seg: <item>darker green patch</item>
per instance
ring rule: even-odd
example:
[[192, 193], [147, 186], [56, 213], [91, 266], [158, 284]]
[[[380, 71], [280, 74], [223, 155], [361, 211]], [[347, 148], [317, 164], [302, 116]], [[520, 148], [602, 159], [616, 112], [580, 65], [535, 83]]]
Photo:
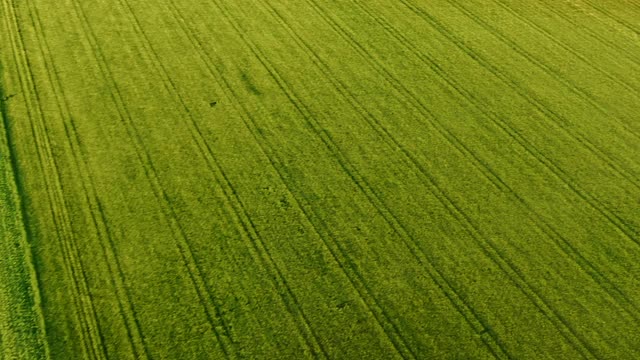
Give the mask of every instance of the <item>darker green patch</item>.
[[338, 303], [336, 306], [337, 309], [339, 310], [343, 310], [349, 303], [349, 301], [345, 301]]
[[283, 196], [283, 197], [280, 198], [279, 202], [281, 207], [285, 208], [289, 208], [290, 206], [290, 204], [287, 198]]
[[248, 90], [255, 95], [260, 96], [263, 94], [257, 87], [253, 81], [250, 76], [249, 76], [243, 71], [241, 71], [241, 79], [246, 89]]

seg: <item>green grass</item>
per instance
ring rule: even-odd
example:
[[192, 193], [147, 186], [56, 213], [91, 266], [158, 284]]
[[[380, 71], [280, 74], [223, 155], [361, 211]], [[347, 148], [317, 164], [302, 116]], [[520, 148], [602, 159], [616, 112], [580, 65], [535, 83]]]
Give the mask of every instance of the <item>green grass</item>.
[[402, 0], [398, 1], [326, 0], [284, 1], [213, 0], [62, 2], [1, 0], [3, 117], [0, 171], [2, 242], [0, 249], [0, 346], [6, 357], [67, 359], [370, 358], [480, 358], [631, 359], [640, 356], [640, 143], [640, 4], [629, 1]]

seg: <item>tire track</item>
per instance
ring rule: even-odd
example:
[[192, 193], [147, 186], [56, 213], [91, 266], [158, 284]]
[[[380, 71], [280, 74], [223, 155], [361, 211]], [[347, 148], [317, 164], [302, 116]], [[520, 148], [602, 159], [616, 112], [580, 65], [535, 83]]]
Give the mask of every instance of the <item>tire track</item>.
[[[361, 275], [357, 272], [358, 280], [354, 280], [344, 269], [344, 263], [348, 262], [351, 269], [355, 271], [355, 265], [348, 260], [340, 260], [337, 252], [344, 256], [345, 252], [336, 241], [333, 245], [339, 249], [337, 251], [327, 244], [327, 240], [331, 236], [327, 236], [325, 231], [320, 230], [312, 219], [309, 211], [304, 208], [312, 209], [310, 205], [297, 196], [284, 179], [282, 171], [282, 163], [263, 141], [260, 140], [261, 136], [256, 124], [255, 120], [248, 110], [241, 104], [241, 112], [244, 116], [242, 118], [245, 125], [249, 130], [273, 168], [278, 174], [291, 197], [295, 199], [296, 205], [303, 213], [313, 228], [316, 233], [323, 241], [327, 250], [329, 250], [336, 262], [345, 273], [351, 284], [363, 300], [372, 315], [380, 325], [382, 329], [386, 328], [381, 322], [377, 313], [382, 309], [371, 294], [371, 290], [365, 285]], [[212, 77], [216, 78], [220, 84], [224, 87], [225, 91], [233, 97], [238, 98], [233, 88], [223, 76], [220, 70], [211, 62], [202, 45], [188, 28], [183, 26], [183, 30], [189, 37], [194, 47], [197, 51], [201, 53], [201, 57]], [[187, 23], [184, 17], [172, 3], [172, 10], [181, 25]], [[251, 222], [251, 231], [244, 230], [248, 233], [255, 233], [255, 228]], [[363, 293], [366, 292], [371, 298], [369, 301]], [[322, 350], [325, 357], [328, 357], [326, 351]], [[374, 312], [372, 306], [380, 310]], [[242, 204], [238, 197], [237, 201], [241, 206]], [[247, 219], [250, 223], [249, 215], [245, 215]], [[369, 304], [372, 300], [375, 304], [373, 305]]]
[[[72, 153], [76, 168], [81, 175], [81, 181], [85, 198], [97, 238], [99, 241], [104, 258], [109, 270], [109, 278], [117, 297], [120, 314], [124, 322], [131, 348], [136, 359], [149, 357], [147, 349], [143, 339], [138, 320], [136, 316], [128, 289], [124, 282], [124, 275], [115, 250], [112, 233], [106, 225], [106, 217], [102, 210], [95, 187], [95, 182], [83, 155], [80, 143], [80, 138], [71, 115], [68, 98], [64, 92], [58, 70], [51, 56], [51, 51], [43, 28], [39, 12], [35, 6], [30, 11], [30, 16], [39, 35], [40, 53], [46, 65], [49, 84], [56, 98], [59, 113], [60, 113], [68, 143]], [[69, 126], [64, 120], [69, 120]]]
[[[174, 99], [177, 105], [182, 108], [189, 119], [189, 130], [192, 138], [202, 156], [205, 160], [217, 183], [222, 186], [220, 179], [220, 175], [225, 179], [227, 179], [215, 156], [208, 145], [204, 140], [204, 137], [185, 101], [179, 93], [175, 84], [169, 75], [159, 56], [151, 44], [149, 37], [143, 29], [138, 18], [127, 0], [119, 0], [118, 3], [124, 12], [129, 14], [129, 21], [134, 27], [139, 37], [143, 39], [143, 46], [148, 55], [148, 59], [153, 65], [157, 74], [161, 76], [165, 90], [169, 93], [174, 95]], [[238, 351], [235, 345], [229, 325], [223, 316], [222, 305], [218, 300], [218, 296], [214, 296], [211, 289], [207, 287], [210, 302], [213, 304], [224, 336], [220, 337], [224, 341], [223, 346], [227, 348], [229, 353], [233, 353], [237, 357]], [[231, 191], [235, 194], [235, 189]]]
[[209, 292], [202, 275], [201, 270], [194, 258], [189, 242], [173, 210], [170, 206], [168, 197], [161, 184], [148, 152], [144, 147], [141, 137], [124, 102], [122, 95], [99, 45], [98, 44], [93, 30], [82, 7], [75, 1], [71, 1], [76, 17], [83, 27], [85, 37], [89, 42], [94, 52], [94, 56], [103, 77], [110, 85], [113, 91], [109, 94], [117, 109], [118, 115], [134, 145], [136, 153], [155, 196], [174, 237], [177, 241], [176, 246], [194, 288], [216, 339], [226, 357], [230, 359], [230, 354], [218, 329], [217, 323], [220, 316], [216, 309], [212, 309], [210, 305], [216, 302], [206, 300], [214, 298]]
[[[68, 205], [65, 200], [59, 170], [50, 143], [42, 105], [35, 83], [35, 77], [31, 70], [32, 65], [26, 52], [26, 45], [20, 25], [21, 21], [15, 3], [6, 6], [14, 24], [11, 28], [13, 41], [12, 46], [15, 62], [18, 67], [20, 83], [30, 121], [31, 132], [35, 140], [36, 148], [49, 200], [49, 209], [62, 250], [64, 267], [71, 287], [72, 302], [78, 311], [74, 311], [82, 340], [82, 346], [85, 356], [96, 359], [105, 358], [106, 350], [103, 337], [98, 326], [96, 311], [88, 285], [85, 271], [79, 256], [68, 213]], [[34, 125], [36, 118], [38, 123]]]
[[[357, 184], [360, 186], [359, 182], [356, 180], [354, 180], [356, 183]], [[372, 200], [370, 197], [370, 201], [376, 202], [374, 201], [376, 200]], [[379, 211], [381, 206], [380, 207], [379, 203], [378, 205]], [[260, 58], [259, 54], [255, 54]], [[486, 328], [485, 331], [482, 331], [483, 333], [486, 332]], [[286, 91], [286, 89], [283, 89], [283, 91]], [[242, 30], [238, 30], [239, 32]], [[364, 189], [363, 191], [365, 191]], [[388, 221], [388, 218], [387, 219]]]
[[573, 20], [562, 11], [556, 9], [548, 4], [548, 2], [541, 0], [537, 0], [541, 7], [545, 8], [549, 11], [570, 24], [577, 29], [581, 29], [581, 32], [585, 32], [594, 39], [598, 41], [603, 45], [607, 46], [611, 49], [616, 49], [620, 55], [624, 56], [630, 61], [639, 66], [640, 66], [640, 58], [636, 58], [629, 50], [621, 46], [617, 43], [610, 40], [605, 37], [603, 37], [597, 32], [586, 26], [578, 24], [577, 22]]
[[[307, 342], [307, 346], [314, 351], [318, 350], [317, 340], [310, 340], [311, 337], [316, 337], [310, 331], [310, 324], [303, 314], [298, 302], [295, 297], [282, 272], [276, 264], [271, 254], [259, 235], [255, 227], [251, 222], [246, 209], [237, 195], [235, 190], [212, 150], [206, 141], [192, 113], [186, 104], [175, 84], [171, 79], [167, 71], [153, 47], [149, 38], [144, 31], [135, 13], [128, 2], [120, 1], [121, 6], [131, 15], [131, 20], [136, 30], [145, 40], [145, 49], [149, 55], [149, 59], [154, 65], [157, 72], [162, 76], [165, 88], [169, 93], [173, 93], [177, 104], [183, 109], [190, 119], [190, 129], [192, 138], [197, 145], [201, 155], [205, 160], [216, 181], [223, 188], [227, 208], [234, 212], [235, 216], [230, 216], [236, 224], [240, 224], [241, 230], [249, 239], [257, 254], [260, 262], [272, 271], [271, 277], [276, 287], [280, 289], [279, 294], [296, 322], [302, 322], [301, 329], [307, 334], [303, 336]], [[220, 318], [226, 335], [230, 342], [227, 346], [231, 348], [234, 341], [231, 336], [231, 332], [223, 317]], [[184, 19], [178, 12], [172, 12], [176, 18]], [[221, 305], [217, 304], [217, 308], [219, 312]], [[233, 351], [237, 354], [237, 348]]]
[[[31, 240], [33, 236], [30, 230], [25, 206], [23, 202], [25, 198], [24, 184], [22, 176], [19, 172], [17, 144], [15, 138], [12, 134], [4, 89], [5, 82], [3, 78], [4, 70], [2, 63], [4, 59], [0, 59], [0, 111], [0, 132], [6, 147], [0, 143], [0, 151], [8, 160], [4, 166], [5, 172], [1, 176], [5, 176], [9, 186], [6, 202], [12, 204], [5, 206], [15, 208], [16, 213], [14, 217], [17, 240], [21, 251], [20, 261], [25, 273], [19, 283], [26, 288], [21, 290], [24, 294], [20, 297], [13, 297], [11, 291], [7, 300], [8, 312], [13, 312], [16, 307], [28, 306], [30, 315], [28, 321], [20, 321], [19, 329], [13, 329], [16, 334], [30, 332], [22, 335], [28, 339], [21, 339], [6, 347], [4, 351], [0, 352], [0, 357], [16, 356], [19, 352], [25, 358], [30, 357], [37, 359], [47, 359], [51, 358], [42, 306], [42, 293], [31, 247]], [[6, 29], [11, 29], [8, 16], [1, 16]], [[2, 1], [3, 15], [8, 13], [6, 3]], [[0, 334], [0, 348], [3, 348], [2, 334]], [[5, 269], [11, 274], [11, 266]], [[13, 44], [14, 40], [8, 39]], [[20, 349], [28, 346], [28, 349]], [[13, 332], [9, 328], [9, 333]]]
[[[605, 290], [609, 288], [617, 293], [611, 296], [624, 303], [623, 307], [627, 307], [626, 312], [633, 317], [637, 322], [638, 314], [627, 308], [631, 307], [637, 310], [637, 306], [630, 301], [626, 295], [614, 285], [611, 281], [606, 279], [600, 272], [596, 270], [594, 266], [589, 264], [590, 263], [580, 255], [579, 260], [580, 267], [587, 267], [593, 269], [588, 272], [595, 277], [594, 280], [602, 285]], [[543, 231], [548, 234], [556, 234], [551, 238], [555, 238], [559, 237], [565, 245], [561, 247], [570, 250], [565, 247], [569, 245], [564, 238], [550, 227]], [[577, 255], [580, 254], [574, 249], [570, 248], [571, 251]], [[638, 242], [632, 237], [629, 238], [636, 243]], [[576, 191], [570, 183], [566, 183]], [[536, 149], [532, 145], [531, 149]], [[612, 218], [607, 218], [613, 222]], [[547, 223], [544, 227], [548, 227]], [[603, 280], [606, 284], [602, 284]], [[524, 148], [529, 151], [527, 147]], [[595, 208], [601, 212], [598, 208]]]
[[554, 36], [549, 32], [543, 28], [519, 13], [511, 7], [503, 0], [494, 0], [495, 3], [514, 16], [520, 21], [528, 25], [539, 33], [543, 34], [545, 38], [559, 46], [589, 66], [593, 69], [625, 89], [631, 94], [639, 98], [640, 98], [640, 89], [616, 76], [595, 65], [568, 44], [561, 41]]
[[[283, 274], [276, 264], [271, 254], [250, 219], [248, 212], [240, 200], [231, 182], [226, 175], [208, 144], [185, 102], [161, 62], [159, 57], [152, 47], [148, 37], [144, 36], [154, 59], [152, 60], [169, 85], [166, 89], [175, 94], [181, 106], [189, 116], [194, 131], [192, 137], [200, 147], [199, 150], [216, 180], [223, 188], [227, 209], [233, 211], [236, 217], [230, 216], [235, 223], [240, 224], [239, 235], [245, 234], [250, 240], [258, 256], [260, 262], [268, 268], [270, 267], [276, 273], [271, 275], [275, 285], [280, 288], [279, 294], [296, 322], [302, 323], [301, 327], [306, 335], [303, 336], [307, 342], [307, 346], [315, 352], [319, 347], [316, 340], [309, 340], [310, 337], [317, 337], [310, 332], [310, 323], [302, 313], [301, 308], [290, 287], [287, 283]], [[137, 26], [142, 30], [136, 18]], [[183, 19], [180, 14], [178, 18]]]
[[[454, 1], [445, 0], [450, 4], [462, 12], [466, 16], [501, 41], [507, 45], [513, 50], [561, 83], [576, 95], [588, 103], [597, 110], [605, 117], [612, 118], [628, 133], [640, 140], [640, 134], [629, 128], [626, 122], [621, 118], [617, 116], [612, 116], [592, 94], [573, 83], [558, 71], [547, 65], [541, 60], [537, 58], [503, 33], [486, 21], [469, 10], [463, 5], [461, 5]], [[627, 87], [636, 97], [640, 97], [640, 93], [635, 89]], [[558, 41], [552, 37], [547, 37], [553, 41]], [[599, 69], [588, 62], [594, 69]], [[620, 172], [624, 170], [616, 169]], [[516, 17], [518, 15], [511, 13]], [[529, 24], [531, 22], [524, 22]], [[581, 60], [578, 54], [578, 58]]]
[[583, 0], [583, 3], [585, 3], [598, 12], [608, 18], [622, 26], [627, 29], [633, 33], [637, 36], [640, 36], [640, 30], [631, 24], [624, 20], [616, 16], [609, 11], [597, 5], [592, 2], [587, 0]]
[[626, 1], [627, 4], [630, 5], [636, 9], [636, 11], [640, 11], [640, 4], [636, 2], [631, 0], [632, 1]]
[[[371, 54], [366, 53], [365, 54], [363, 57], [371, 59], [373, 59], [374, 58], [369, 55]], [[457, 210], [460, 211], [468, 220], [468, 217], [458, 208]], [[520, 280], [522, 280], [527, 287], [528, 285], [524, 279], [524, 278]], [[426, 171], [423, 171], [424, 175], [427, 175]], [[356, 41], [352, 39], [356, 44], [357, 46], [357, 41]], [[325, 69], [323, 69], [323, 71], [328, 71]], [[515, 266], [511, 266], [514, 268], [515, 270]], [[536, 303], [536, 301], [532, 301], [535, 303]], [[327, 20], [326, 17], [325, 20]], [[338, 30], [336, 30], [336, 31], [340, 31]], [[346, 39], [347, 41], [349, 40], [347, 39]], [[456, 205], [454, 204], [453, 204], [454, 206]], [[477, 227], [476, 230], [478, 230]], [[571, 329], [571, 327], [568, 328]], [[584, 342], [585, 344], [587, 343], [585, 342]], [[334, 29], [335, 31], [335, 27]], [[556, 315], [558, 315], [557, 313]], [[475, 158], [475, 155], [474, 156]], [[444, 194], [444, 191], [443, 192]], [[521, 285], [522, 287], [522, 284]], [[557, 326], [557, 323], [556, 324]]]
[[[562, 84], [599, 111], [602, 115], [611, 117], [611, 114], [607, 112], [593, 95], [586, 91], [581, 89], [557, 71], [548, 66], [543, 62], [521, 47], [507, 36], [492, 26], [486, 21], [474, 14], [464, 6], [452, 1], [447, 0], [451, 5], [461, 11], [466, 16], [477, 24], [481, 26], [523, 57], [541, 69], [555, 79], [558, 79]], [[629, 128], [623, 120], [617, 116], [615, 116], [616, 121], [629, 133], [640, 139], [640, 134]], [[638, 92], [633, 89], [629, 89], [634, 91], [633, 93], [638, 97]], [[594, 69], [599, 69], [593, 66]]]
[[[305, 51], [333, 85], [334, 89], [344, 97], [360, 115], [391, 147], [395, 147], [401, 150], [406, 158], [405, 160], [412, 168], [416, 166], [418, 160], [407, 150], [385, 129], [380, 120], [370, 113], [355, 97], [349, 90], [347, 86], [335, 77], [330, 68], [308, 45], [303, 39], [299, 37], [279, 13], [270, 4], [265, 3], [271, 10], [269, 11], [286, 29], [301, 49]], [[409, 235], [403, 225], [395, 225], [405, 230], [398, 230], [406, 244], [416, 256], [418, 261], [423, 264], [428, 264], [431, 277], [469, 324], [478, 333], [486, 333], [489, 326], [474, 310], [431, 263], [427, 258], [426, 253], [416, 245], [417, 241]], [[495, 356], [510, 356], [492, 330], [488, 334], [493, 337], [488, 346]], [[385, 207], [390, 214], [386, 216], [387, 221], [399, 224], [396, 216], [391, 213], [371, 187], [367, 183], [370, 192], [374, 193], [377, 200], [369, 199], [379, 207]], [[389, 216], [393, 217], [396, 220], [389, 220]], [[422, 253], [422, 256], [415, 254]], [[428, 180], [433, 180], [429, 176]], [[409, 245], [409, 241], [414, 244]]]
[[[16, 45], [15, 36], [17, 23], [14, 15], [11, 11], [8, 1], [1, 1], [0, 6], [2, 13], [2, 21], [6, 30], [7, 41], [11, 44], [11, 55], [8, 53], [0, 59], [0, 131], [6, 142], [6, 154], [9, 161], [7, 167], [11, 173], [7, 180], [13, 183], [15, 187], [12, 195], [17, 214], [16, 219], [20, 224], [16, 226], [20, 234], [20, 245], [22, 249], [24, 266], [29, 277], [28, 282], [29, 291], [26, 296], [30, 302], [31, 310], [34, 314], [33, 324], [35, 328], [31, 330], [30, 336], [35, 337], [35, 347], [21, 353], [25, 356], [36, 355], [48, 360], [51, 355], [42, 304], [42, 292], [31, 246], [33, 237], [24, 201], [26, 197], [23, 177], [19, 170], [17, 143], [16, 139], [12, 132], [13, 126], [10, 122], [9, 111], [7, 102], [13, 95], [5, 95], [4, 88], [11, 77], [4, 78], [5, 72], [3, 65], [3, 59], [11, 63], [11, 70], [19, 68], [20, 64], [16, 62]], [[15, 74], [22, 74], [16, 70]]]
[[[268, 149], [268, 145], [263, 144], [260, 140], [261, 135], [255, 123], [255, 119], [250, 114], [250, 112], [243, 107], [242, 112], [246, 115], [245, 122], [247, 117], [250, 119], [250, 123], [245, 123], [262, 149], [264, 154], [268, 157], [273, 167], [278, 173], [283, 182], [288, 189], [290, 195], [295, 199], [298, 204], [298, 206], [304, 213], [316, 232], [325, 243], [325, 245], [332, 254], [337, 262], [344, 268], [342, 264], [345, 260], [339, 260], [334, 249], [330, 246], [326, 244], [326, 239], [330, 237], [321, 234], [326, 232], [319, 229], [315, 224], [313, 220], [311, 220], [310, 215], [301, 204], [304, 203], [313, 211], [311, 207], [293, 192], [290, 187], [284, 180], [284, 177], [281, 170], [282, 166], [276, 165], [282, 163], [282, 161], [277, 159], [277, 155], [273, 154], [273, 152]], [[364, 302], [368, 305], [373, 316], [377, 318], [375, 310], [371, 310], [371, 305], [369, 305], [367, 299], [362, 294], [358, 286], [363, 286], [366, 291], [371, 292], [369, 288], [368, 289], [362, 280], [360, 273], [356, 273], [363, 285], [359, 285], [346, 273], [345, 273], [355, 288], [359, 291]], [[234, 97], [237, 97], [231, 87], [221, 75], [217, 69], [210, 68], [216, 77], [221, 77], [229, 92], [234, 93]], [[350, 264], [352, 269], [355, 269], [354, 265]], [[339, 245], [336, 241], [335, 245], [339, 247]], [[380, 308], [376, 303], [375, 307]], [[384, 330], [385, 326], [380, 325]], [[340, 250], [344, 255], [344, 250]], [[237, 28], [236, 31], [240, 31]], [[293, 104], [297, 106], [297, 103]], [[375, 298], [371, 298], [375, 301]], [[209, 65], [211, 64], [207, 61]]]
[[[24, 195], [22, 179], [18, 172], [16, 142], [9, 129], [10, 121], [4, 102], [0, 100], [0, 132], [3, 138], [0, 142], [0, 152], [3, 161], [0, 188], [3, 209], [0, 214], [5, 219], [0, 219], [0, 230], [3, 240], [2, 252], [7, 262], [3, 264], [0, 274], [3, 280], [0, 290], [0, 313], [0, 358], [50, 359], [50, 352], [42, 307], [41, 291], [30, 245], [31, 233], [28, 229], [29, 225], [25, 217], [26, 213], [23, 203]], [[0, 84], [0, 97], [4, 93]]]
[[[543, 298], [527, 283], [522, 275], [513, 264], [509, 262], [505, 256], [500, 253], [495, 245], [487, 241], [489, 248], [480, 244], [483, 250], [505, 273], [509, 275], [514, 282], [532, 301], [545, 315], [553, 314], [555, 318], [550, 318], [563, 335], [570, 335], [567, 339], [582, 349], [588, 349], [591, 353], [593, 350], [585, 339], [580, 336], [557, 312], [547, 305]], [[448, 209], [455, 209], [450, 213], [465, 225], [469, 225], [473, 228], [466, 227], [467, 230], [471, 229], [470, 233], [477, 242], [481, 238], [479, 228], [471, 222], [469, 217], [447, 197], [445, 192], [435, 184], [436, 190], [444, 197], [439, 198]], [[329, 16], [320, 9], [317, 8], [317, 4], [313, 1], [310, 5], [331, 25], [333, 29], [337, 32], [355, 48], [362, 50], [361, 54], [364, 58], [371, 59], [375, 59], [364, 49], [347, 33], [331, 20]], [[390, 74], [386, 73], [386, 78], [393, 84], [394, 82]], [[579, 342], [579, 345], [571, 341], [571, 337]], [[569, 330], [568, 334], [563, 328]], [[386, 72], [382, 66], [381, 69]], [[455, 216], [457, 212], [459, 216]], [[424, 173], [427, 176], [426, 170]]]
[[[554, 71], [502, 34], [498, 32], [488, 24], [462, 6], [448, 0], [446, 1], [458, 9], [468, 17], [491, 33], [519, 54], [543, 70], [548, 74], [557, 79], [574, 93], [587, 101], [603, 115], [612, 118], [610, 114], [595, 101], [592, 96], [581, 90], [567, 80], [559, 73]], [[570, 124], [567, 118], [556, 113], [545, 105], [543, 101], [531, 95], [527, 95], [530, 103], [534, 103], [547, 110], [553, 120], [562, 127], [565, 132], [577, 140], [613, 170], [622, 176], [630, 183], [634, 185], [637, 189], [640, 189], [640, 183], [636, 177], [629, 173], [623, 168], [619, 166], [606, 154], [584, 136], [576, 132], [572, 133], [567, 127], [561, 125]], [[616, 122], [629, 134], [640, 140], [640, 135], [628, 127], [625, 122], [616, 117]], [[521, 85], [517, 85], [515, 80], [512, 79], [502, 70], [503, 77], [510, 78], [509, 82], [522, 90], [526, 90]], [[465, 44], [465, 48], [479, 57], [483, 56]], [[442, 29], [455, 36], [442, 25], [440, 24]], [[526, 91], [523, 95], [527, 93], [533, 94], [535, 92], [530, 91]], [[497, 67], [491, 65], [498, 71]]]
[[[536, 221], [540, 221], [545, 226], [535, 226], [556, 243], [561, 250], [581, 268], [591, 276], [593, 280], [597, 283], [607, 292], [614, 291], [611, 296], [615, 299], [636, 310], [635, 312], [625, 307], [625, 311], [637, 321], [640, 321], [639, 314], [640, 310], [632, 303], [624, 292], [618, 288], [591, 263], [585, 258], [570, 244], [568, 240], [555, 231], [544, 219], [527, 204], [525, 200], [521, 197], [494, 172], [491, 167], [472, 154], [479, 162], [475, 167], [498, 189], [509, 193], [527, 210], [533, 215]], [[286, 27], [299, 46], [304, 49], [311, 58], [315, 59], [314, 62], [322, 71], [332, 83], [337, 92], [347, 99], [350, 103], [370, 125], [390, 146], [399, 148], [403, 152], [406, 164], [413, 169], [416, 174], [429, 182], [429, 178], [425, 176], [426, 170], [420, 169], [421, 165], [416, 159], [414, 154], [404, 148], [399, 141], [385, 129], [380, 120], [366, 110], [365, 106], [357, 100], [355, 96], [349, 91], [347, 86], [335, 77], [329, 66], [313, 53], [309, 46], [295, 33], [273, 7], [271, 13], [278, 17], [282, 25]], [[354, 1], [354, 4], [366, 12], [363, 5]], [[460, 92], [459, 85], [448, 84]], [[411, 52], [416, 50], [406, 44]], [[368, 12], [368, 16], [376, 16]], [[432, 68], [431, 63], [425, 63]]]
[[[381, 64], [375, 64], [378, 67], [380, 74], [388, 78], [389, 83], [395, 83], [397, 87], [399, 87], [405, 95], [410, 97], [419, 104], [418, 111], [421, 107], [423, 113], [428, 111], [424, 105], [420, 103], [419, 99], [403, 86], [401, 82], [394, 78], [392, 74], [387, 71]], [[368, 59], [373, 59], [370, 53], [365, 49], [360, 46], [353, 38], [348, 37], [352, 35], [347, 34], [346, 37], [343, 36], [346, 40], [351, 42], [352, 46], [358, 51], [362, 52], [362, 56]], [[640, 189], [640, 183], [636, 182], [635, 178], [630, 175], [627, 177], [630, 177], [633, 185], [634, 185]], [[519, 94], [530, 102], [531, 99], [526, 94], [520, 91]], [[514, 82], [507, 78], [513, 86], [514, 90], [520, 90]], [[464, 146], [461, 141], [461, 146]], [[556, 117], [560, 117], [557, 114]], [[542, 112], [546, 114], [543, 110]], [[463, 51], [466, 49], [462, 49]], [[541, 107], [544, 108], [544, 106]]]
[[[461, 50], [482, 66], [504, 82], [532, 105], [541, 113], [552, 119], [556, 120], [553, 124], [566, 132], [568, 136], [571, 136], [567, 129], [559, 124], [565, 122], [557, 114], [536, 101], [528, 95], [514, 81], [503, 74], [479, 55], [467, 48], [465, 44], [454, 35], [447, 30], [434, 18], [420, 8], [417, 8], [405, 0], [401, 0], [402, 4], [421, 17], [444, 36], [452, 42]], [[618, 228], [628, 239], [640, 246], [640, 240], [635, 237], [639, 235], [636, 230], [617, 215], [611, 211], [593, 196], [584, 191], [576, 184], [572, 182], [569, 176], [559, 167], [541, 153], [523, 137], [513, 130], [509, 132], [520, 142], [527, 145], [526, 149], [555, 174], [560, 179], [564, 182], [581, 198]], [[640, 186], [634, 181], [632, 184], [639, 188]]]
[[[341, 152], [331, 137], [328, 131], [322, 129], [322, 128], [313, 117], [312, 113], [302, 101], [297, 96], [268, 59], [251, 40], [247, 39], [243, 34], [245, 33], [228, 12], [220, 6], [216, 3], [230, 23], [241, 37], [246, 46], [247, 46], [287, 97], [291, 103], [305, 120], [308, 127], [314, 131], [342, 168], [343, 170], [360, 189], [368, 199], [370, 203], [374, 206], [396, 233], [402, 237], [405, 245], [408, 245], [406, 238], [408, 234], [405, 229], [399, 231], [397, 218], [388, 209], [380, 199], [379, 196], [367, 182], [349, 162], [345, 155]], [[401, 350], [407, 349], [410, 353], [410, 356], [415, 358], [416, 355], [407, 344], [396, 325], [392, 322], [388, 320], [392, 327], [393, 335], [386, 330], [385, 331], [396, 347], [399, 352], [405, 356]], [[378, 304], [374, 296], [370, 295], [372, 299], [381, 310], [383, 315], [388, 319], [389, 317], [384, 310]], [[370, 291], [363, 280], [364, 287], [370, 292]]]
[[[619, 174], [638, 189], [640, 189], [640, 183], [637, 178], [622, 168], [616, 165], [614, 161], [586, 138], [578, 133], [572, 136], [584, 145], [602, 161], [609, 166], [613, 170]], [[550, 69], [529, 54], [527, 55], [525, 50], [519, 47], [514, 43], [502, 35], [489, 29], [489, 25], [462, 6], [456, 4], [448, 0], [447, 1], [477, 23], [486, 28], [489, 32], [493, 33], [500, 39], [523, 56], [540, 67], [545, 69], [547, 73], [551, 74]], [[539, 104], [543, 108], [547, 108], [553, 116], [558, 124], [568, 124], [567, 119], [551, 110], [546, 107], [542, 101], [531, 96], [530, 99]], [[640, 139], [640, 135], [628, 128], [619, 118], [618, 123], [624, 128], [627, 133], [631, 134]], [[601, 113], [606, 116], [607, 112], [594, 102], [593, 106], [598, 108]], [[562, 126], [563, 130], [569, 135], [571, 134], [570, 130]], [[467, 47], [469, 51], [473, 52], [477, 55], [480, 55], [472, 49]], [[554, 74], [556, 78], [561, 78], [560, 73]], [[575, 91], [581, 91], [577, 87], [573, 87]], [[566, 86], [571, 87], [571, 85], [567, 80]], [[584, 93], [585, 99], [588, 94]], [[511, 81], [513, 84], [517, 86], [515, 82]]]

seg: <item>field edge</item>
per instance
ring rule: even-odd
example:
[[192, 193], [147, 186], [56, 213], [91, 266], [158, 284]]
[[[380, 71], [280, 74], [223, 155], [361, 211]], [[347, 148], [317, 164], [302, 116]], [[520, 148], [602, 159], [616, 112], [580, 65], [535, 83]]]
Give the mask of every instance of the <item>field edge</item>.
[[[11, 136], [11, 117], [9, 113], [9, 102], [15, 100], [16, 94], [5, 92], [7, 81], [4, 65], [6, 59], [0, 58], [0, 204], [0, 284], [0, 357], [10, 359], [22, 359], [37, 360], [50, 358], [46, 339], [44, 318], [42, 310], [37, 275], [32, 255], [27, 226], [25, 222], [26, 214], [20, 197], [21, 191], [16, 155], [12, 150], [14, 146]], [[1, 39], [3, 43], [8, 39]]]

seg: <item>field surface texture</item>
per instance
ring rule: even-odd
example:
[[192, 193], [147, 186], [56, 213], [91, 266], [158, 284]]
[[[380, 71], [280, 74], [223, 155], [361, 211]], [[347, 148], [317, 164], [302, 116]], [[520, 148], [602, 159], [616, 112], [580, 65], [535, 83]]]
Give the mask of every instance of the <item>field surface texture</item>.
[[640, 359], [640, 3], [636, 0], [146, 0], [0, 0], [0, 359]]

